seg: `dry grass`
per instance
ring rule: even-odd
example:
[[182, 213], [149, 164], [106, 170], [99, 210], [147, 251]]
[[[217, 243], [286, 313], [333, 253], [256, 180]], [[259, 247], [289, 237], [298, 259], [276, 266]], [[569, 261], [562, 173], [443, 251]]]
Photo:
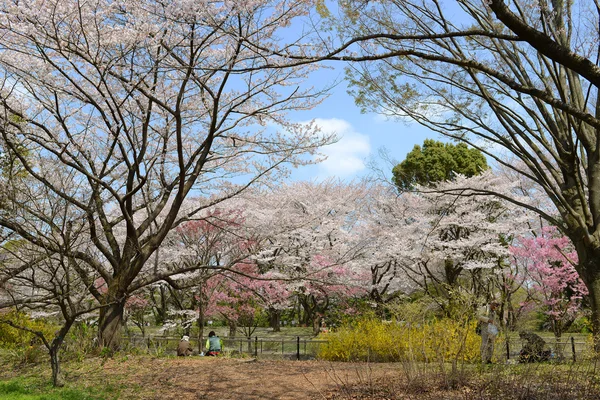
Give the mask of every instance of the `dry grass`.
[[[64, 368], [67, 387], [87, 393], [96, 393], [99, 399], [242, 399], [293, 400], [314, 399], [370, 399], [374, 400], [395, 399], [457, 399], [491, 400], [496, 399], [543, 400], [559, 400], [600, 399], [600, 380], [593, 363], [563, 364], [493, 365], [489, 366], [467, 365], [454, 368], [447, 364], [423, 364], [411, 363], [399, 364], [339, 363], [316, 361], [275, 361], [244, 359], [197, 357], [185, 358], [159, 358], [147, 356], [118, 356], [111, 359], [94, 358], [65, 364]], [[11, 379], [49, 381], [49, 372], [45, 364], [15, 370], [5, 365], [0, 373], [2, 381]]]

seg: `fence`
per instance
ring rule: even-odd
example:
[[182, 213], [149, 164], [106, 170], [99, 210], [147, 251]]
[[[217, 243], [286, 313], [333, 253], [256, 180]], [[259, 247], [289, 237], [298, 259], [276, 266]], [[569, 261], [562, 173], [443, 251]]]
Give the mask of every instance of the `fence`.
[[[585, 340], [585, 337], [580, 336], [576, 337], [572, 336], [562, 338], [558, 341], [552, 336], [544, 336], [543, 338], [553, 353], [554, 357], [571, 360], [575, 363], [578, 359], [582, 359], [592, 354], [591, 342]], [[496, 356], [501, 359], [518, 359], [522, 345], [522, 340], [518, 337], [509, 337], [508, 340], [496, 343]]]
[[[244, 337], [232, 338], [222, 337], [225, 351], [237, 354], [246, 354], [256, 357], [277, 357], [295, 359], [309, 359], [316, 358], [320, 346], [328, 342], [324, 340], [316, 340], [312, 336], [306, 337], [301, 336], [274, 338], [266, 338], [254, 336], [249, 338]], [[592, 353], [589, 341], [585, 341], [585, 337], [575, 337], [571, 336], [563, 338], [558, 342], [552, 337], [544, 337], [544, 339], [557, 358], [561, 357], [566, 360], [576, 361], [585, 358]], [[144, 337], [132, 334], [129, 338], [131, 347], [147, 350], [159, 354], [175, 354], [180, 338], [172, 336], [160, 336]], [[509, 336], [508, 340], [497, 341], [495, 348], [496, 357], [500, 360], [518, 360], [522, 344], [521, 338]], [[198, 349], [198, 341], [192, 338], [191, 343], [194, 349]], [[203, 348], [205, 339], [202, 339], [200, 348]]]
[[[319, 346], [328, 341], [324, 340], [316, 340], [312, 336], [308, 338], [299, 336], [278, 338], [263, 338], [255, 336], [253, 337], [221, 338], [223, 342], [224, 351], [232, 353], [243, 354], [248, 354], [255, 357], [262, 356], [274, 356], [286, 358], [305, 359], [315, 358], [318, 352]], [[147, 350], [162, 354], [175, 354], [180, 338], [171, 336], [161, 336], [145, 337], [133, 335], [129, 337], [130, 345], [135, 348], [147, 349]], [[198, 349], [198, 341], [193, 338], [190, 341], [193, 348]], [[200, 348], [203, 348], [205, 339], [200, 342]]]

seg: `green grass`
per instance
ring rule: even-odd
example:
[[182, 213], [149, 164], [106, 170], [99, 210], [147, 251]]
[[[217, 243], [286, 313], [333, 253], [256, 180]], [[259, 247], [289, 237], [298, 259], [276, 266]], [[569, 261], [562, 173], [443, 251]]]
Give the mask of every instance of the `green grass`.
[[0, 400], [100, 400], [118, 399], [119, 391], [110, 386], [97, 387], [91, 388], [73, 387], [53, 388], [46, 378], [32, 377], [18, 377], [5, 381], [0, 381]]

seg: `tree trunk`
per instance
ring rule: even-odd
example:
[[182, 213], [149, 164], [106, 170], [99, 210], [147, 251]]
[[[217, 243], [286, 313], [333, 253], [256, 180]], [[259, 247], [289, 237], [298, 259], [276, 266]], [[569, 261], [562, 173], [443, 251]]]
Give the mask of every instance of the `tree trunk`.
[[304, 295], [302, 297], [298, 297], [303, 310], [303, 317], [302, 322], [305, 326], [309, 326], [312, 321], [314, 321], [314, 317], [316, 306], [315, 308], [313, 304], [309, 304], [309, 297]]
[[564, 344], [561, 343], [561, 332], [555, 332], [555, 339], [554, 352], [555, 356], [559, 361], [563, 361], [565, 357], [564, 356], [563, 350]]
[[155, 319], [155, 323], [158, 325], [162, 325], [167, 319], [167, 297], [166, 291], [162, 285], [160, 285], [158, 293], [158, 300], [156, 299], [154, 290], [153, 289], [151, 297], [153, 304], [153, 311]]
[[204, 314], [202, 306], [200, 304], [199, 309], [199, 315], [197, 320], [198, 330], [198, 352], [202, 352], [203, 343], [202, 343], [204, 336]]
[[585, 281], [587, 287], [589, 292], [589, 297], [591, 308], [592, 313], [591, 318], [593, 335], [594, 349], [596, 354], [600, 354], [600, 274], [596, 274], [599, 276], [596, 276], [591, 279]]
[[600, 355], [600, 250], [595, 251], [591, 246], [587, 245], [583, 242], [577, 242], [573, 240], [578, 253], [579, 263], [576, 267], [578, 273], [588, 290], [588, 297], [591, 309], [591, 318], [593, 337], [594, 348], [596, 355]]
[[51, 346], [49, 351], [50, 355], [50, 360], [52, 371], [52, 383], [54, 387], [60, 387], [65, 386], [60, 372], [60, 367], [58, 354], [60, 346]]
[[233, 339], [236, 337], [237, 329], [237, 324], [234, 322], [230, 322], [229, 327], [229, 337]]
[[321, 327], [321, 323], [322, 319], [320, 315], [318, 314], [317, 313], [313, 319], [313, 335], [315, 336], [319, 335]]
[[121, 345], [121, 337], [123, 324], [124, 302], [117, 302], [101, 309], [100, 313], [98, 337], [100, 346], [108, 348], [111, 350], [118, 350]]
[[49, 352], [52, 371], [52, 382], [54, 387], [59, 387], [64, 385], [60, 371], [59, 355], [59, 351], [66, 335], [70, 329], [74, 321], [72, 318], [71, 320], [67, 320], [63, 326], [57, 333], [51, 344], [45, 342]]
[[273, 332], [280, 332], [280, 323], [281, 311], [270, 307], [269, 312], [269, 322], [270, 328], [272, 328]]

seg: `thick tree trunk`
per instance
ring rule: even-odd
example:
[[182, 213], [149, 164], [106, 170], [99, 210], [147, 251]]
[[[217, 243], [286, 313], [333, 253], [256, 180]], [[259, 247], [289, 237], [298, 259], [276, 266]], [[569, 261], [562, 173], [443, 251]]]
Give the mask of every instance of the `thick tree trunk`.
[[280, 332], [280, 323], [281, 311], [270, 307], [269, 312], [269, 322], [270, 328], [272, 328], [273, 332]]
[[585, 282], [589, 292], [589, 297], [591, 308], [592, 313], [591, 318], [593, 334], [594, 348], [597, 355], [600, 354], [600, 272], [596, 276], [586, 279]]
[[322, 317], [319, 315], [317, 313], [313, 319], [313, 335], [315, 336], [319, 335], [321, 327]]
[[236, 337], [237, 329], [237, 324], [234, 322], [230, 322], [229, 327], [229, 337], [233, 339], [234, 338]]
[[594, 246], [589, 245], [582, 241], [576, 241], [572, 239], [577, 251], [578, 259], [579, 263], [576, 267], [577, 272], [588, 290], [588, 298], [592, 313], [591, 318], [593, 337], [594, 348], [596, 355], [600, 355], [600, 249], [594, 249]]
[[303, 310], [303, 316], [302, 323], [307, 326], [310, 326], [311, 322], [315, 321], [314, 320], [315, 308], [313, 304], [309, 302], [309, 297], [303, 295], [302, 297], [298, 297]]
[[124, 304], [123, 302], [117, 302], [101, 309], [100, 313], [98, 337], [100, 346], [105, 347], [111, 350], [118, 350], [121, 345], [121, 337], [123, 324]]

